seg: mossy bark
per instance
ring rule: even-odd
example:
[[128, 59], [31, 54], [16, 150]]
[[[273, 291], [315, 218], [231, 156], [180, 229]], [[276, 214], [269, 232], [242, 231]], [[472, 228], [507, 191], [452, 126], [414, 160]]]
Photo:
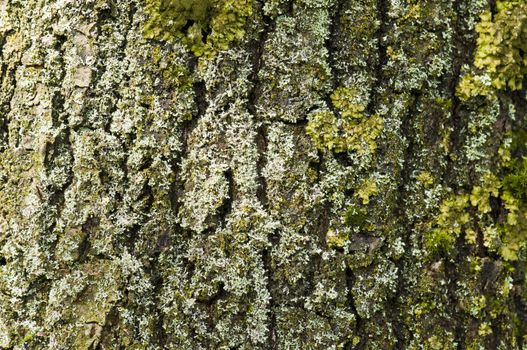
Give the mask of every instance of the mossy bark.
[[[495, 11], [516, 6], [515, 24], [506, 31], [527, 31], [522, 1], [510, 1], [509, 7], [481, 0], [300, 0], [208, 1], [208, 15], [194, 16], [199, 2], [152, 0], [0, 0], [0, 349], [527, 349], [527, 296], [525, 240], [527, 187], [521, 160], [525, 154], [525, 90], [514, 75], [514, 90], [485, 84], [485, 70], [474, 65], [480, 16], [490, 22]], [[167, 10], [182, 9], [173, 23]], [[486, 49], [499, 62], [499, 50]], [[513, 51], [523, 56], [523, 46], [516, 45]], [[493, 44], [507, 45], [506, 38]]]

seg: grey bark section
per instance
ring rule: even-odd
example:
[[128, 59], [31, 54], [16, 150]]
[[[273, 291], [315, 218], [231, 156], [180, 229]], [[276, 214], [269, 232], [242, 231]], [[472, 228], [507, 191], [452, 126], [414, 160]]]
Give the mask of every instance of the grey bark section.
[[[454, 95], [464, 65], [471, 66], [479, 13], [489, 8], [486, 1], [293, 0], [255, 1], [244, 39], [209, 59], [195, 57], [184, 44], [144, 39], [143, 30], [147, 15], [141, 1], [27, 1], [1, 0], [0, 15], [0, 349], [522, 349], [526, 323], [525, 261], [508, 262], [480, 247], [474, 248], [458, 238], [453, 256], [429, 253], [422, 241], [437, 216], [441, 201], [450, 194], [479, 184], [484, 173], [497, 167], [497, 151], [507, 130], [523, 124], [526, 94], [504, 92], [497, 98], [464, 103]], [[339, 153], [315, 145], [305, 128], [318, 112], [341, 113], [333, 95], [341, 87], [349, 88], [365, 108], [364, 115], [382, 117], [383, 130], [374, 147], [363, 145], [364, 150]]]

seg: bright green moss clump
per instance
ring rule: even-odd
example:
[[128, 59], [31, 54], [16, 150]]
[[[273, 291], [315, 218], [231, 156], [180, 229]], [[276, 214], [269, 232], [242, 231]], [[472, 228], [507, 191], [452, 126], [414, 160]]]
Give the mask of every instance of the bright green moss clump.
[[377, 115], [369, 117], [364, 114], [367, 105], [360, 99], [360, 95], [353, 89], [346, 87], [340, 87], [335, 90], [331, 96], [331, 100], [333, 104], [339, 111], [339, 116], [328, 110], [316, 112], [311, 116], [307, 126], [306, 131], [316, 144], [317, 148], [321, 149], [326, 148], [336, 153], [351, 152], [356, 152], [361, 155], [371, 154], [377, 149], [376, 140], [383, 128], [383, 121], [381, 117]]
[[478, 47], [475, 57], [475, 63], [476, 67], [486, 70], [490, 75], [492, 79], [492, 85], [498, 89], [503, 89], [508, 88], [514, 90], [522, 89], [522, 80], [527, 71], [527, 3], [523, 0], [514, 0], [510, 1], [498, 1], [496, 5], [497, 13], [493, 16], [489, 10], [481, 15], [481, 22], [477, 25], [476, 30], [479, 34], [477, 43]]
[[227, 49], [230, 43], [243, 37], [245, 33], [245, 21], [252, 13], [253, 0], [146, 0], [146, 11], [149, 15], [149, 19], [145, 26], [145, 37], [152, 39], [170, 41], [177, 39], [182, 40], [196, 56], [202, 56], [213, 57], [216, 52]]

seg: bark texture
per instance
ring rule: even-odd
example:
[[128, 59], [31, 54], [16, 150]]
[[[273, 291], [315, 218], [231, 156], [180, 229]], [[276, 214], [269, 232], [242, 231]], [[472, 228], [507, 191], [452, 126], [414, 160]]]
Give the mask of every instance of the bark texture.
[[527, 240], [527, 178], [524, 76], [527, 72], [527, 7], [523, 1], [439, 0], [0, 0], [0, 349], [410, 349], [527, 350], [527, 296], [525, 247]]

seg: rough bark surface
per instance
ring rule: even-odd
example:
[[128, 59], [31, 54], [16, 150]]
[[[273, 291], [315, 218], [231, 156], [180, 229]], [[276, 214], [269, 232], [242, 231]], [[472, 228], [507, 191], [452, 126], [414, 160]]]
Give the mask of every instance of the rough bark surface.
[[[485, 51], [485, 45], [500, 45], [527, 55], [519, 39], [527, 37], [526, 8], [521, 1], [445, 0], [210, 0], [0, 0], [0, 349], [358, 349], [527, 349], [527, 290], [524, 245], [527, 234], [527, 166], [520, 160], [526, 155], [525, 114], [527, 110], [522, 63], [501, 62], [497, 50]], [[499, 36], [504, 11], [520, 23], [500, 39], [485, 39]]]

